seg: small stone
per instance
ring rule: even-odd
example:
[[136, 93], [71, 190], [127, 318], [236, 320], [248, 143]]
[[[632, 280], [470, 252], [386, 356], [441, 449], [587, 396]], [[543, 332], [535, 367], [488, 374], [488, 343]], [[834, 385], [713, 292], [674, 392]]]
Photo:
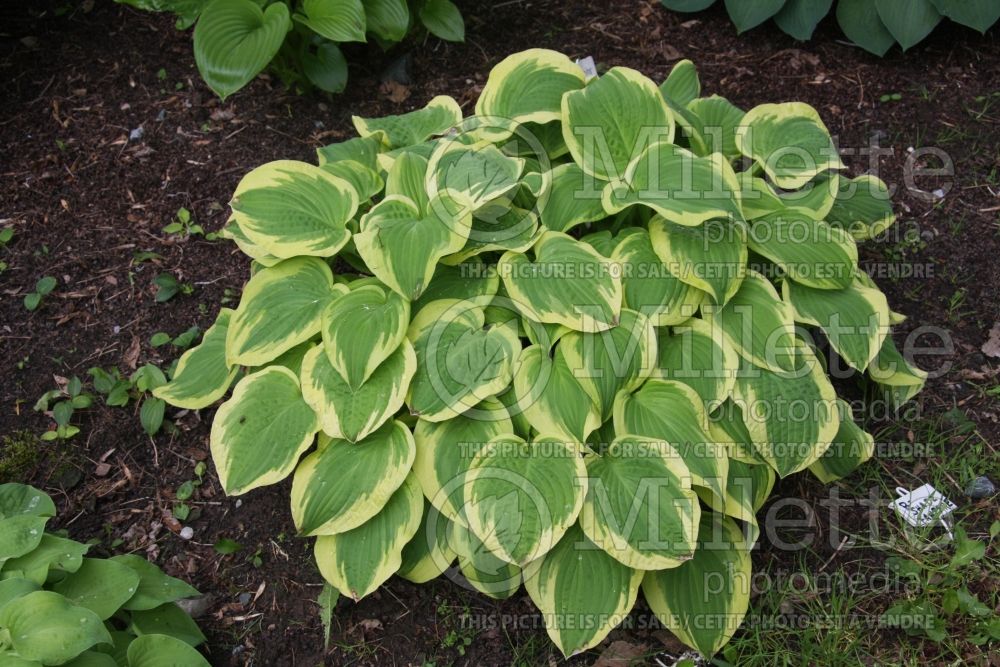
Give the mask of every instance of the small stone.
[[176, 604], [184, 610], [187, 614], [193, 618], [197, 618], [204, 615], [211, 607], [214, 602], [214, 596], [209, 594], [194, 598], [178, 600]]
[[189, 540], [193, 538], [194, 534], [194, 530], [189, 526], [185, 526], [180, 530], [179, 535], [183, 540]]
[[242, 501], [241, 499], [237, 499], [235, 503], [235, 506], [237, 509], [241, 507], [242, 505]]
[[156, 121], [161, 122], [166, 119], [166, 113], [167, 113], [165, 109], [161, 109], [158, 113], [156, 117]]
[[130, 131], [129, 138], [130, 141], [136, 141], [141, 140], [144, 135], [144, 129], [141, 125], [140, 127], [134, 129]]
[[239, 603], [244, 606], [248, 605], [252, 598], [252, 594], [248, 592], [243, 592], [238, 597]]
[[994, 484], [987, 476], [979, 476], [971, 481], [965, 488], [965, 494], [969, 497], [975, 499], [981, 499], [990, 497], [996, 493], [996, 489]]

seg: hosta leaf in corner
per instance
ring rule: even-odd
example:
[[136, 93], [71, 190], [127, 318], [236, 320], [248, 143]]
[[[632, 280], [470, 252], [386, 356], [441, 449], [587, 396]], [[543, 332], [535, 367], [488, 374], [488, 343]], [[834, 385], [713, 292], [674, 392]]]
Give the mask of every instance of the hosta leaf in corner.
[[288, 7], [285, 3], [272, 3], [263, 12], [258, 3], [249, 0], [213, 0], [203, 10], [194, 30], [194, 53], [199, 72], [211, 89], [224, 99], [244, 86], [269, 64], [280, 48], [291, 25]]
[[424, 502], [419, 486], [413, 477], [409, 476], [374, 517], [353, 529], [333, 535], [325, 535], [318, 538], [313, 550], [321, 575], [342, 594], [356, 601], [370, 594], [398, 570], [402, 562], [402, 550], [415, 534], [420, 525]]
[[258, 487], [281, 481], [293, 471], [301, 454], [310, 446], [319, 427], [317, 415], [302, 397], [298, 377], [282, 366], [270, 366], [247, 376], [238, 383], [231, 398], [221, 405], [211, 427], [211, 452], [224, 490], [230, 495], [238, 495]]
[[180, 664], [189, 667], [209, 667], [209, 662], [193, 647], [177, 638], [161, 634], [150, 634], [135, 638], [128, 646], [127, 653], [127, 664], [131, 667], [175, 667]]
[[575, 655], [600, 643], [615, 626], [625, 619], [635, 603], [643, 573], [620, 563], [590, 542], [576, 524], [568, 531], [554, 548], [540, 559], [528, 565], [524, 573], [525, 587], [532, 600], [542, 613], [548, 635], [565, 656]]
[[702, 519], [699, 534], [699, 543], [694, 558], [676, 568], [646, 572], [642, 584], [643, 595], [656, 617], [683, 642], [709, 658], [726, 644], [741, 624], [749, 606], [751, 578], [751, 562], [749, 552], [739, 528], [733, 520], [719, 514], [706, 512]]
[[871, 0], [838, 0], [836, 14], [839, 25], [849, 39], [866, 50], [878, 56], [883, 56], [897, 41], [887, 29], [879, 16], [876, 3]]
[[466, 476], [467, 490], [465, 513], [470, 529], [497, 558], [522, 567], [551, 550], [575, 521], [582, 507], [586, 488], [586, 470], [577, 446], [559, 438], [541, 437], [530, 443], [512, 434], [504, 434], [493, 439], [477, 453]]
[[90, 610], [73, 604], [61, 595], [50, 591], [37, 591], [15, 599], [0, 609], [0, 624], [8, 633], [10, 644], [20, 657], [43, 664], [56, 665], [68, 662], [87, 649], [99, 643], [111, 643], [111, 638], [97, 614]]
[[943, 18], [931, 0], [874, 0], [880, 19], [887, 29], [905, 51], [923, 40], [937, 25]]

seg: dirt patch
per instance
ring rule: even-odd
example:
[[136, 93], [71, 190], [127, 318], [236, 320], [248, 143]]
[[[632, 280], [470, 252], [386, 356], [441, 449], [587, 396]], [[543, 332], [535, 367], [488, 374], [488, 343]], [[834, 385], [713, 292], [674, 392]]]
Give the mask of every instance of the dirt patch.
[[[230, 243], [168, 237], [160, 231], [183, 206], [209, 231], [223, 226], [228, 198], [241, 176], [257, 164], [280, 158], [312, 160], [316, 147], [354, 135], [349, 115], [375, 116], [413, 109], [438, 94], [450, 94], [470, 111], [491, 66], [511, 52], [531, 47], [554, 48], [574, 57], [593, 55], [601, 66], [628, 65], [660, 81], [679, 58], [692, 58], [700, 70], [705, 91], [724, 95], [742, 107], [799, 99], [817, 107], [843, 148], [865, 148], [873, 139], [892, 152], [880, 160], [882, 178], [899, 187], [895, 203], [908, 236], [863, 246], [862, 257], [896, 309], [910, 318], [898, 330], [899, 339], [922, 326], [942, 326], [951, 334], [955, 351], [941, 358], [919, 360], [927, 366], [948, 362], [953, 370], [929, 383], [921, 399], [925, 414], [960, 406], [993, 448], [1000, 439], [998, 400], [982, 388], [996, 386], [997, 363], [979, 351], [999, 317], [1000, 193], [1000, 47], [996, 28], [984, 37], [948, 23], [913, 51], [880, 60], [845, 44], [829, 19], [808, 45], [766, 28], [737, 39], [721, 7], [695, 16], [671, 14], [652, 2], [551, 2], [459, 3], [468, 22], [468, 43], [409, 42], [385, 55], [375, 47], [352, 47], [351, 81], [345, 95], [325, 99], [288, 94], [276, 80], [259, 79], [224, 104], [212, 96], [195, 72], [189, 34], [175, 31], [171, 19], [105, 3], [42, 20], [14, 11], [0, 40], [0, 202], [0, 216], [16, 235], [0, 256], [9, 266], [0, 276], [0, 435], [46, 430], [49, 421], [30, 407], [54, 382], [52, 375], [84, 375], [89, 367], [168, 362], [176, 353], [148, 344], [153, 332], [180, 333], [192, 324], [208, 327], [220, 303], [240, 289], [249, 265]], [[179, 416], [176, 433], [151, 440], [141, 430], [135, 408], [110, 409], [97, 404], [77, 419], [82, 433], [69, 443], [75, 475], [44, 463], [26, 468], [35, 483], [54, 493], [66, 528], [78, 539], [102, 538], [100, 547], [149, 552], [168, 572], [185, 577], [213, 599], [203, 619], [213, 663], [270, 665], [377, 664], [537, 665], [554, 658], [537, 615], [523, 593], [500, 604], [443, 580], [417, 587], [397, 579], [357, 605], [341, 600], [334, 618], [331, 652], [325, 653], [315, 600], [321, 584], [306, 541], [294, 538], [286, 483], [236, 498], [225, 498], [211, 468], [191, 501], [194, 538], [186, 543], [164, 521], [177, 489], [207, 456], [210, 413]], [[935, 146], [949, 153], [956, 173], [944, 198], [924, 195], [946, 186], [947, 179], [924, 177], [907, 190], [904, 177], [911, 147]], [[166, 271], [194, 291], [156, 304], [153, 278]], [[57, 277], [58, 286], [33, 313], [23, 308], [22, 298], [44, 274]], [[409, 54], [409, 84], [384, 87], [381, 72], [402, 55]], [[651, 630], [619, 629], [610, 638], [663, 648], [662, 636]], [[794, 478], [779, 484], [775, 494], [809, 498], [820, 487]], [[221, 555], [212, 546], [224, 537], [243, 545], [235, 554]], [[765, 546], [754, 557], [760, 568], [784, 557]], [[58, 445], [38, 443], [45, 457], [65, 461]], [[855, 174], [868, 169], [867, 156], [846, 156]], [[923, 274], [895, 278], [887, 272], [906, 266]], [[157, 253], [153, 261], [135, 261], [140, 252]], [[820, 549], [816, 558], [835, 557], [833, 548]], [[595, 651], [574, 661], [593, 662]], [[918, 162], [937, 167], [932, 155]]]

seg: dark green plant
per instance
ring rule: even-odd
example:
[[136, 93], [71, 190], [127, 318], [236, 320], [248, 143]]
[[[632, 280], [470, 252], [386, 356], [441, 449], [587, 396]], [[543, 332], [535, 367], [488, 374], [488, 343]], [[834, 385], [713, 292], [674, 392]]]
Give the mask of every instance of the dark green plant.
[[[897, 42], [904, 51], [922, 41], [945, 17], [983, 33], [1000, 19], [1000, 3], [995, 0], [837, 0], [836, 18], [845, 35], [859, 46], [876, 55], [883, 56]], [[798, 40], [806, 41], [810, 39], [816, 26], [830, 12], [834, 0], [724, 0], [728, 12], [740, 33], [755, 27], [772, 18], [783, 31]], [[669, 9], [682, 12], [702, 11], [712, 5], [716, 0], [660, 0]]]
[[199, 71], [209, 87], [224, 99], [244, 86], [269, 65], [287, 84], [305, 88], [312, 87], [331, 93], [341, 92], [347, 83], [347, 62], [338, 44], [349, 42], [366, 42], [369, 36], [385, 48], [402, 40], [417, 23], [436, 36], [447, 41], [464, 41], [464, 23], [458, 8], [448, 0], [116, 0], [143, 10], [173, 12], [178, 16], [177, 27], [182, 30], [194, 25], [194, 52]]
[[7, 666], [34, 665], [75, 665], [143, 667], [182, 665], [189, 667], [207, 667], [209, 663], [194, 647], [206, 640], [197, 625], [175, 601], [198, 595], [198, 591], [183, 581], [170, 577], [144, 558], [130, 553], [106, 559], [85, 557], [91, 546], [45, 531], [47, 521], [57, 513], [51, 497], [27, 484], [0, 484], [0, 664]]

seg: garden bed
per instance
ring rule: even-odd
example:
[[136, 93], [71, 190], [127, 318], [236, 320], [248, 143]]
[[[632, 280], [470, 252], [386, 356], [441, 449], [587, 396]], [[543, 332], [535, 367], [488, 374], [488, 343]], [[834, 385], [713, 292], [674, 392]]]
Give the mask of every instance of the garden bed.
[[[898, 328], [898, 340], [920, 326], [947, 329], [955, 348], [945, 356], [916, 358], [927, 369], [949, 362], [951, 371], [928, 382], [917, 419], [869, 421], [877, 443], [932, 444], [931, 457], [901, 456], [891, 447], [842, 484], [842, 497], [931, 481], [958, 503], [968, 534], [982, 538], [998, 515], [997, 501], [965, 499], [962, 488], [977, 474], [997, 479], [1000, 432], [999, 362], [981, 349], [1000, 316], [1000, 164], [1000, 37], [946, 25], [906, 55], [895, 52], [882, 61], [844, 43], [828, 17], [808, 45], [765, 27], [738, 38], [721, 7], [693, 16], [669, 13], [653, 2], [549, 2], [460, 3], [468, 28], [466, 44], [408, 42], [386, 55], [371, 47], [351, 47], [351, 80], [344, 95], [326, 99], [290, 94], [276, 80], [260, 79], [221, 104], [196, 75], [189, 34], [174, 30], [171, 19], [108, 3], [39, 20], [16, 14], [3, 28], [0, 82], [4, 111], [0, 117], [0, 219], [15, 232], [0, 257], [8, 266], [0, 275], [0, 435], [4, 436], [0, 481], [28, 481], [53, 494], [64, 527], [76, 540], [99, 539], [96, 549], [141, 552], [211, 596], [201, 622], [213, 664], [404, 664], [535, 665], [559, 660], [525, 594], [499, 603], [443, 579], [418, 587], [396, 578], [357, 605], [342, 599], [335, 610], [328, 658], [316, 600], [321, 584], [306, 539], [296, 539], [288, 507], [289, 481], [236, 498], [225, 498], [211, 465], [190, 504], [193, 539], [183, 540], [170, 513], [178, 489], [207, 458], [210, 412], [180, 414], [176, 433], [146, 437], [133, 402], [125, 409], [96, 404], [73, 418], [81, 433], [66, 441], [35, 441], [51, 422], [31, 406], [62, 377], [81, 376], [96, 366], [129, 372], [147, 362], [165, 366], [179, 353], [170, 346], [151, 347], [153, 333], [180, 334], [193, 323], [207, 329], [222, 301], [233, 307], [248, 266], [230, 242], [162, 233], [183, 207], [209, 232], [226, 222], [228, 197], [243, 174], [260, 163], [283, 158], [312, 161], [317, 147], [354, 136], [350, 114], [372, 117], [408, 111], [441, 94], [452, 95], [469, 114], [490, 68], [508, 53], [532, 47], [553, 48], [574, 57], [592, 55], [601, 66], [627, 65], [660, 81], [681, 57], [697, 63], [705, 88], [746, 109], [764, 102], [800, 100], [815, 106], [843, 149], [869, 146], [872, 139], [893, 152], [880, 161], [880, 177], [899, 188], [894, 201], [904, 235], [861, 245], [861, 258], [895, 309], [910, 318]], [[754, 553], [755, 570], [776, 571], [808, 567], [865, 573], [882, 568], [885, 554], [871, 548], [839, 550], [828, 538], [827, 514], [818, 510], [815, 546], [792, 556], [763, 543]], [[847, 654], [980, 660], [980, 649], [960, 641], [942, 645], [889, 630], [829, 647]], [[921, 177], [908, 190], [903, 179], [910, 150], [926, 146], [943, 149], [954, 162], [955, 178]], [[644, 657], [680, 648], [663, 630], [638, 627], [613, 631], [609, 640]], [[779, 482], [774, 495], [817, 502], [825, 490], [804, 474]], [[159, 304], [153, 279], [168, 272], [193, 290]], [[55, 276], [59, 286], [32, 312], [21, 301], [41, 276]], [[876, 618], [894, 599], [892, 595], [866, 597], [861, 611]], [[800, 633], [749, 628], [748, 637], [807, 641]], [[750, 612], [768, 616], [774, 603], [807, 604], [763, 594]], [[841, 515], [841, 529], [862, 530], [869, 516], [859, 510]], [[996, 569], [990, 577], [968, 582], [971, 590], [995, 595]], [[867, 156], [844, 155], [853, 174], [868, 170]], [[243, 548], [223, 555], [214, 547], [225, 538]], [[592, 664], [608, 642], [573, 661]]]

